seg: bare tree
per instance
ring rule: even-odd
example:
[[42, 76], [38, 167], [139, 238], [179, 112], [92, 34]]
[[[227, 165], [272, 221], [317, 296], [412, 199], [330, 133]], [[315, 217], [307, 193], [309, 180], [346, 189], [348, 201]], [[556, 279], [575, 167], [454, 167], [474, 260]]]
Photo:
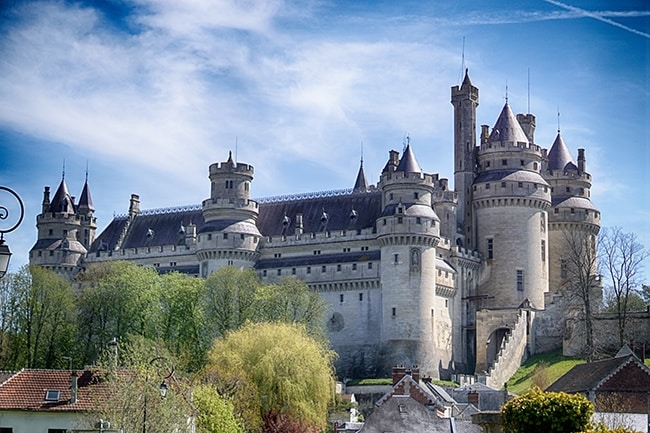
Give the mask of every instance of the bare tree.
[[598, 273], [597, 236], [597, 231], [592, 228], [580, 228], [575, 226], [564, 231], [565, 250], [565, 257], [564, 261], [566, 268], [562, 271], [566, 273], [567, 286], [570, 297], [575, 297], [579, 302], [585, 328], [586, 356], [587, 363], [593, 361], [596, 354], [596, 348], [594, 336], [594, 314], [600, 301], [599, 296], [601, 288], [601, 279]]
[[625, 233], [618, 227], [604, 229], [601, 233], [599, 248], [601, 266], [609, 283], [607, 287], [613, 297], [618, 321], [619, 347], [625, 343], [625, 337], [630, 296], [641, 294], [642, 285], [643, 263], [650, 254], [638, 240], [634, 233]]

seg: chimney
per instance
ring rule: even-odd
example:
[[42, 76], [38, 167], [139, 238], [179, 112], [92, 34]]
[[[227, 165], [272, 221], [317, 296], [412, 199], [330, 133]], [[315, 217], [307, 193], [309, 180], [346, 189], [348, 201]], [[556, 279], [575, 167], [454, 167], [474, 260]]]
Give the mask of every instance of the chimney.
[[479, 394], [477, 391], [470, 391], [468, 394], [468, 403], [470, 403], [480, 410], [479, 403], [480, 399]]
[[42, 207], [42, 213], [45, 213], [49, 207], [50, 203], [50, 187], [45, 185], [44, 189]]
[[130, 218], [134, 218], [136, 216], [140, 213], [140, 203], [139, 196], [136, 194], [131, 194], [129, 210], [129, 216]]
[[298, 213], [296, 216], [295, 235], [299, 236], [303, 234], [303, 217], [302, 213]]
[[411, 368], [411, 372], [410, 374], [413, 379], [416, 383], [419, 383], [420, 379], [419, 365], [415, 365]]
[[392, 372], [393, 386], [399, 382], [406, 374], [406, 369], [405, 367], [400, 365], [401, 366], [396, 366], [392, 368]]
[[480, 140], [481, 144], [483, 144], [487, 143], [490, 134], [489, 129], [489, 125], [481, 125], [481, 131]]
[[582, 148], [578, 149], [578, 169], [581, 174], [585, 172], [586, 168], [585, 149]]
[[72, 371], [71, 374], [71, 391], [70, 404], [73, 404], [77, 402], [78, 383], [78, 379], [76, 371]]

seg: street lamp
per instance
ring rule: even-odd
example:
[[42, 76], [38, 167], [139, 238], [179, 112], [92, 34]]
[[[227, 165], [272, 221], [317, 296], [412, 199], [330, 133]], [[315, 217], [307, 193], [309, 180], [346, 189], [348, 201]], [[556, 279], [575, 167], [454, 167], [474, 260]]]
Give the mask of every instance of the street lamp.
[[[8, 187], [0, 186], [0, 189], [8, 192], [16, 198], [20, 207], [20, 214], [16, 224], [7, 229], [0, 229], [0, 278], [4, 277], [8, 269], [11, 253], [8, 246], [4, 240], [4, 233], [8, 233], [16, 229], [22, 222], [24, 215], [24, 205], [19, 195], [14, 191]], [[4, 220], [7, 219], [10, 213], [8, 208], [3, 205], [0, 205], [0, 220]]]
[[[162, 383], [159, 386], [159, 390], [161, 398], [165, 398], [167, 394], [169, 388], [166, 380], [172, 376], [175, 370], [172, 367], [168, 375], [164, 376]], [[147, 427], [147, 390], [145, 389], [144, 394], [143, 427], [142, 432], [146, 433]], [[167, 358], [160, 356], [154, 358], [149, 361], [149, 365], [151, 366], [157, 361], [167, 361]], [[145, 388], [148, 383], [149, 374], [148, 369], [145, 378]]]

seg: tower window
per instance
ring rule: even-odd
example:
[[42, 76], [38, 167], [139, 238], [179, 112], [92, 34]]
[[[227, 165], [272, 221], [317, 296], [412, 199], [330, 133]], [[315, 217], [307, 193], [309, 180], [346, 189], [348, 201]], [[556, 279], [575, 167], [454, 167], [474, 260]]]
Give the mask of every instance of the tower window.
[[523, 291], [524, 289], [524, 271], [522, 270], [517, 270], [516, 273], [516, 281], [517, 291]]
[[490, 161], [486, 161], [485, 166], [487, 168], [491, 167], [490, 166]]
[[567, 262], [565, 259], [561, 259], [560, 262], [560, 275], [562, 279], [566, 279], [567, 277], [568, 272], [567, 269]]
[[323, 265], [322, 268], [321, 272], [324, 273], [325, 273], [327, 268], [325, 267], [327, 266]]
[[311, 273], [311, 267], [308, 266], [306, 269], [306, 273], [309, 274]]
[[524, 160], [520, 160], [520, 164], [521, 166], [525, 166], [525, 161]]
[[502, 188], [506, 188], [506, 182], [501, 182], [501, 186]]
[[491, 260], [491, 258], [492, 260], [494, 255], [493, 246], [493, 240], [492, 238], [488, 238], [487, 241], [487, 259]]
[[361, 291], [359, 294], [359, 301], [363, 301], [363, 294]]
[[344, 301], [344, 294], [340, 294], [339, 297], [340, 303], [343, 303]]
[[541, 240], [541, 257], [542, 261], [546, 261], [546, 244], [545, 240]]
[[538, 163], [536, 162], [534, 162], [533, 165], [534, 170], [537, 170], [538, 168]]
[[355, 271], [357, 270], [357, 265], [358, 264], [354, 263], [352, 265], [352, 270]]
[[374, 263], [370, 262], [368, 264], [368, 269], [372, 269], [373, 268], [373, 264]]
[[281, 276], [281, 269], [277, 269], [277, 275], [280, 276]]
[[223, 239], [228, 239], [228, 233], [223, 233]]
[[571, 192], [571, 188], [567, 186], [566, 188], [566, 192], [569, 193]]
[[394, 254], [394, 264], [398, 264], [399, 262], [399, 254]]
[[266, 277], [267, 275], [267, 270], [263, 270], [262, 275], [263, 273], [263, 277]]
[[292, 272], [291, 270], [292, 275], [296, 275], [296, 268], [292, 268]]
[[521, 188], [523, 187], [523, 182], [518, 182], [518, 187]]
[[486, 183], [485, 187], [486, 191], [488, 189], [490, 189], [490, 183]]
[[414, 192], [414, 199], [417, 199], [415, 200], [419, 199], [419, 194], [418, 192]]
[[337, 264], [337, 269], [336, 267], [337, 272], [340, 272], [341, 270], [341, 264]]
[[403, 222], [403, 217], [398, 217], [398, 224], [402, 224]]
[[416, 224], [421, 224], [421, 219], [420, 217], [416, 217]]
[[396, 308], [394, 307], [392, 307], [392, 317], [396, 317]]
[[508, 165], [507, 163], [507, 159], [502, 159], [502, 166], [506, 166]]

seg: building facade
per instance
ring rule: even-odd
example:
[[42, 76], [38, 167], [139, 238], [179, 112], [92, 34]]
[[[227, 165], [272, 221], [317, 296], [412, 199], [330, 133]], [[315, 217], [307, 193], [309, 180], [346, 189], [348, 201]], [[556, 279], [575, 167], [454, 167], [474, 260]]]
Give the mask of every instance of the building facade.
[[[210, 196], [199, 205], [183, 208], [141, 211], [139, 195], [131, 195], [128, 213], [114, 218], [102, 232], [95, 236], [97, 225], [87, 182], [78, 204], [73, 201], [63, 178], [52, 200], [45, 187], [42, 213], [37, 217], [38, 239], [30, 253], [30, 263], [48, 267], [70, 278], [91, 263], [113, 260], [127, 260], [165, 272], [176, 270], [204, 278], [224, 266], [255, 269], [263, 281], [271, 283], [289, 275], [301, 279], [330, 305], [326, 325], [333, 348], [339, 353], [337, 372], [342, 378], [387, 374], [395, 364], [418, 365], [425, 375], [447, 378], [456, 373], [480, 374], [499, 386], [527, 355], [536, 351], [537, 324], [542, 322], [547, 311], [561, 318], [561, 308], [547, 308], [567, 286], [565, 233], [568, 229], [594, 241], [599, 229], [600, 214], [589, 199], [590, 180], [582, 148], [576, 164], [559, 134], [549, 150], [534, 143], [535, 117], [531, 114], [514, 115], [507, 102], [492, 128], [483, 124], [477, 143], [476, 114], [480, 94], [466, 73], [462, 84], [451, 88], [451, 101], [454, 108], [454, 189], [449, 189], [448, 180], [422, 169], [409, 142], [401, 154], [391, 149], [377, 185], [368, 185], [362, 162], [352, 189], [257, 200], [251, 199], [254, 167], [229, 158], [209, 166]], [[543, 336], [546, 346], [561, 343], [562, 337], [546, 330]]]

